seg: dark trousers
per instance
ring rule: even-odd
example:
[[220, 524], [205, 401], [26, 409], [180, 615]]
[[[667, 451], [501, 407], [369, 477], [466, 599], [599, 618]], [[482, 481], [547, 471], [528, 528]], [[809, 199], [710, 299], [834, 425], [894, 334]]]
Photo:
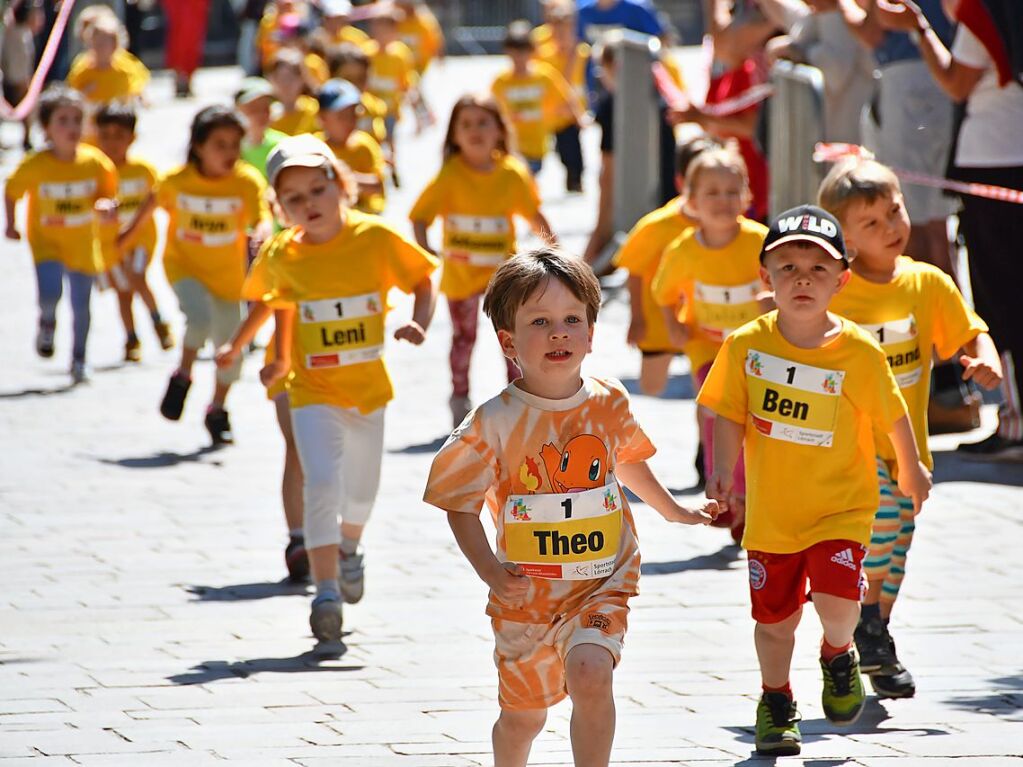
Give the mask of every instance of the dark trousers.
[[555, 133], [555, 147], [562, 163], [566, 169], [568, 183], [580, 181], [583, 173], [583, 158], [580, 140], [580, 130], [578, 125], [572, 124]]

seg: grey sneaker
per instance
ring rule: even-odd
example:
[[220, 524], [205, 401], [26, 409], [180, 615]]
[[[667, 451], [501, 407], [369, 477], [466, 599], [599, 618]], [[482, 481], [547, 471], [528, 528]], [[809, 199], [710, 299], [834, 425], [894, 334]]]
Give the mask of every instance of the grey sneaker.
[[342, 618], [342, 605], [337, 599], [330, 597], [318, 597], [313, 600], [310, 617], [310, 627], [315, 638], [321, 642], [335, 642], [341, 640]]
[[364, 550], [360, 545], [355, 554], [347, 555], [339, 551], [339, 568], [338, 585], [343, 599], [345, 603], [353, 604], [358, 602], [362, 599], [364, 592]]
[[89, 381], [89, 375], [87, 367], [84, 361], [76, 360], [72, 362], [70, 374], [74, 385], [86, 383]]

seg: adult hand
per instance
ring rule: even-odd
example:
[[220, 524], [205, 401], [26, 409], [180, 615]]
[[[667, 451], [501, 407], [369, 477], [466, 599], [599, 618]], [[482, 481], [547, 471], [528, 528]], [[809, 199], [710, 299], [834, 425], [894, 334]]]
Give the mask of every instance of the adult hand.
[[905, 32], [917, 31], [926, 28], [928, 24], [927, 20], [919, 6], [912, 0], [876, 0], [877, 20], [886, 29]]

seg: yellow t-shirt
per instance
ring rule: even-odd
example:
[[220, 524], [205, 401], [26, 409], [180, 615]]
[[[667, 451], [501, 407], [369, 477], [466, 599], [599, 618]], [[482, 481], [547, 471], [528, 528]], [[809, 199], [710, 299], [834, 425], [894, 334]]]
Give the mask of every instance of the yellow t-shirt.
[[[336, 157], [347, 165], [356, 173], [375, 175], [382, 185], [384, 177], [385, 163], [382, 149], [372, 136], [362, 130], [354, 130], [344, 145], [329, 142], [322, 133], [317, 136], [325, 141], [334, 153]], [[381, 192], [368, 193], [360, 190], [355, 207], [365, 213], [381, 214], [385, 205], [385, 195]]]
[[[536, 58], [551, 67], [562, 75], [570, 85], [576, 97], [576, 102], [581, 110], [585, 108], [586, 100], [586, 70], [590, 55], [590, 46], [582, 41], [578, 43], [570, 62], [568, 53], [562, 51], [552, 40], [537, 48]], [[556, 132], [571, 123], [575, 118], [571, 115], [567, 115], [560, 123], [552, 127]]]
[[682, 211], [682, 198], [676, 198], [641, 218], [635, 225], [614, 258], [615, 265], [625, 269], [633, 276], [642, 279], [642, 313], [646, 327], [646, 336], [638, 345], [641, 350], [651, 352], [682, 352], [671, 345], [661, 307], [655, 302], [652, 293], [652, 284], [665, 250], [671, 242], [697, 223]]
[[[477, 408], [451, 436], [434, 459], [424, 496], [426, 502], [446, 511], [479, 515], [485, 505], [490, 511], [497, 531], [495, 552], [500, 561], [516, 561], [531, 575], [527, 594], [520, 604], [507, 604], [491, 593], [486, 613], [495, 618], [545, 625], [559, 615], [571, 615], [603, 593], [637, 594], [640, 560], [634, 520], [614, 473], [617, 465], [645, 461], [656, 451], [630, 411], [628, 396], [620, 382], [610, 379], [586, 378], [575, 396], [565, 400], [550, 400], [531, 395], [511, 383], [502, 393]], [[590, 542], [589, 551], [558, 551], [549, 543], [556, 535], [575, 540], [581, 534]], [[592, 546], [597, 529], [601, 532], [598, 549]]]
[[270, 127], [288, 135], [298, 135], [304, 133], [313, 133], [319, 130], [319, 123], [318, 118], [319, 106], [317, 100], [311, 96], [301, 95], [296, 101], [294, 112], [284, 112], [282, 106], [278, 103], [274, 105], [274, 112]]
[[339, 29], [333, 37], [332, 41], [334, 45], [338, 45], [346, 43], [352, 43], [364, 49], [371, 45], [372, 41], [368, 35], [357, 27], [350, 25], [345, 25]]
[[777, 553], [796, 553], [824, 540], [846, 539], [867, 545], [879, 500], [874, 443], [874, 433], [888, 434], [907, 409], [881, 349], [868, 333], [844, 318], [840, 333], [823, 346], [807, 350], [791, 345], [777, 327], [777, 311], [772, 311], [734, 331], [724, 343], [696, 400], [723, 418], [745, 425], [746, 525], [742, 544], [746, 549]]
[[460, 300], [483, 292], [497, 267], [515, 251], [515, 235], [514, 216], [518, 215], [532, 221], [539, 211], [540, 201], [536, 186], [527, 169], [518, 159], [508, 155], [496, 157], [493, 171], [481, 172], [470, 168], [458, 154], [445, 162], [437, 176], [424, 189], [409, 214], [411, 220], [429, 225], [438, 216], [443, 217], [443, 268], [440, 289], [449, 299]]
[[413, 52], [415, 69], [418, 73], [422, 74], [432, 59], [436, 57], [443, 47], [444, 39], [440, 26], [432, 12], [421, 6], [417, 6], [411, 13], [407, 12], [404, 18], [398, 23], [398, 37]]
[[361, 110], [357, 125], [359, 129], [369, 134], [381, 145], [386, 139], [386, 129], [385, 118], [387, 114], [387, 106], [385, 102], [367, 91], [362, 91], [360, 104]]
[[275, 236], [285, 239], [274, 248], [263, 248], [263, 258], [257, 259], [242, 291], [247, 300], [261, 300], [278, 308], [294, 305], [297, 311], [292, 346], [292, 375], [287, 384], [292, 408], [324, 403], [344, 408], [355, 407], [365, 414], [385, 405], [393, 396], [393, 387], [383, 360], [384, 322], [388, 293], [393, 286], [408, 294], [437, 267], [436, 259], [403, 237], [381, 218], [347, 209], [341, 232], [327, 243], [314, 244], [297, 241], [295, 228]]
[[305, 67], [313, 83], [318, 88], [331, 78], [330, 70], [325, 60], [320, 55], [310, 52], [305, 54], [304, 61]]
[[542, 159], [546, 153], [549, 136], [553, 127], [563, 125], [567, 115], [571, 115], [571, 104], [577, 97], [561, 73], [544, 63], [536, 60], [530, 62], [528, 74], [519, 77], [511, 69], [499, 75], [492, 84], [493, 94], [510, 119], [515, 129], [517, 149], [527, 158], [533, 160]]
[[[927, 409], [930, 393], [930, 376], [933, 349], [941, 360], [953, 356], [960, 347], [988, 329], [986, 324], [967, 304], [952, 279], [937, 267], [903, 256], [898, 259], [894, 280], [884, 284], [871, 282], [852, 272], [849, 282], [831, 301], [830, 310], [857, 323], [881, 344], [907, 404], [921, 459], [928, 467], [933, 467], [933, 460], [928, 446]], [[887, 435], [879, 434], [877, 444], [878, 454], [894, 468], [895, 452]]]
[[[119, 179], [117, 196], [118, 204], [118, 219], [121, 229], [130, 222], [139, 208], [149, 197], [157, 183], [158, 174], [155, 168], [145, 160], [129, 157], [123, 165], [117, 167]], [[147, 259], [151, 259], [157, 245], [157, 233], [155, 221], [151, 216], [138, 230], [132, 242], [127, 243], [130, 250], [137, 248], [144, 249]]]
[[110, 68], [98, 69], [94, 66], [92, 54], [86, 51], [78, 55], [73, 62], [66, 80], [67, 84], [80, 92], [91, 105], [102, 105], [117, 100], [126, 100], [140, 95], [149, 81], [150, 73], [147, 67], [136, 57], [126, 50], [119, 49], [113, 54]]
[[690, 327], [691, 339], [685, 349], [695, 372], [713, 361], [725, 337], [733, 330], [758, 316], [760, 312], [757, 296], [764, 288], [760, 275], [759, 255], [768, 229], [756, 221], [740, 218], [740, 234], [725, 248], [711, 249], [701, 244], [697, 228], [689, 229], [667, 246], [652, 284], [652, 295], [660, 306], [674, 306], [684, 298], [684, 322]]
[[7, 180], [5, 192], [7, 198], [15, 201], [27, 196], [27, 238], [35, 262], [58, 261], [70, 270], [87, 274], [97, 274], [104, 270], [104, 257], [101, 251], [101, 236], [94, 206], [97, 199], [114, 199], [117, 193], [118, 178], [116, 168], [106, 155], [94, 147], [80, 143], [73, 161], [66, 162], [56, 159], [48, 149], [29, 154], [18, 165]]
[[370, 54], [370, 66], [367, 84], [367, 90], [382, 100], [387, 105], [388, 115], [398, 118], [405, 95], [417, 80], [413, 54], [406, 44], [396, 40], [382, 48], [378, 45], [374, 46]]
[[157, 202], [169, 215], [164, 261], [168, 281], [172, 283], [185, 278], [193, 278], [201, 282], [217, 297], [230, 301], [239, 300], [247, 262], [247, 230], [271, 217], [264, 196], [265, 182], [257, 169], [240, 161], [229, 176], [213, 179], [205, 178], [191, 163], [159, 180], [155, 191]]

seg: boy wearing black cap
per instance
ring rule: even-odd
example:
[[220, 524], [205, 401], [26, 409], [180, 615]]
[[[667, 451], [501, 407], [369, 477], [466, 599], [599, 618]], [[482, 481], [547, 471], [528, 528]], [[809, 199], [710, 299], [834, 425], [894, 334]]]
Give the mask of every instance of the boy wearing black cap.
[[873, 431], [888, 433], [898, 458], [900, 491], [913, 500], [916, 512], [929, 493], [930, 474], [920, 461], [903, 398], [879, 345], [865, 330], [827, 311], [830, 300], [850, 279], [840, 224], [828, 213], [809, 205], [782, 212], [772, 223], [761, 253], [762, 277], [774, 291], [777, 309], [739, 328], [726, 339], [699, 394], [698, 402], [716, 413], [714, 436], [714, 473], [707, 485], [707, 496], [727, 504], [731, 492], [733, 467], [741, 446], [746, 454], [747, 514], [743, 545], [747, 550], [756, 646], [764, 689], [757, 710], [756, 751], [778, 755], [799, 753], [801, 739], [789, 679], [795, 632], [808, 591], [825, 631], [820, 655], [823, 676], [822, 709], [830, 722], [850, 725], [863, 710], [864, 692], [857, 659], [851, 647], [865, 585], [862, 568], [878, 498]]

